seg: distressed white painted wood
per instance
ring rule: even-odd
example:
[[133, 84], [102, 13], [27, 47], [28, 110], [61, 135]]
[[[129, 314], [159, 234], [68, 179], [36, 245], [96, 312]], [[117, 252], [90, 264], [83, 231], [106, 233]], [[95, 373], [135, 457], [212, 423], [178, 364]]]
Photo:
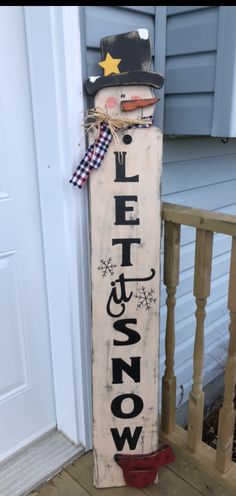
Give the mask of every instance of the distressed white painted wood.
[[[121, 151], [125, 153], [126, 177], [139, 176], [139, 182], [116, 182], [116, 148], [112, 141], [100, 169], [92, 173], [90, 177], [91, 229], [92, 264], [92, 307], [93, 329], [93, 422], [94, 434], [93, 438], [95, 471], [94, 482], [97, 487], [120, 486], [125, 485], [121, 469], [114, 461], [114, 453], [149, 453], [158, 448], [157, 405], [158, 373], [157, 364], [159, 333], [159, 255], [160, 233], [160, 186], [162, 151], [162, 135], [156, 127], [146, 129], [131, 129], [119, 132], [121, 147]], [[108, 315], [107, 306], [112, 289], [117, 288], [117, 297], [120, 298], [120, 277], [123, 273], [125, 278], [147, 278], [153, 274], [153, 268], [156, 274], [148, 281], [134, 281], [125, 283], [127, 297], [133, 294], [128, 302], [117, 304], [111, 299]], [[129, 428], [132, 436], [139, 426], [141, 430], [136, 445], [130, 450], [127, 440], [119, 452], [110, 429], [117, 429], [116, 433], [122, 434], [124, 428]], [[113, 325], [122, 319], [137, 319], [137, 323], [127, 323], [127, 327], [140, 335], [141, 339], [133, 344], [124, 345], [130, 333], [117, 331]], [[124, 360], [127, 364], [132, 365], [132, 359], [140, 360], [140, 380], [135, 381], [133, 377], [124, 371], [120, 378], [118, 359]], [[122, 244], [112, 244], [112, 240], [127, 239], [140, 239], [140, 244], [131, 244], [130, 260], [132, 265], [126, 266], [122, 257]], [[125, 212], [125, 220], [133, 220], [134, 224], [119, 225], [117, 221], [119, 197], [124, 195], [134, 197], [124, 204], [131, 209]], [[143, 407], [134, 418], [120, 418], [120, 412], [126, 415], [134, 411], [137, 397], [143, 402]], [[141, 298], [142, 286], [146, 293], [152, 291], [151, 295], [156, 301], [149, 301], [151, 309], [147, 310]], [[114, 273], [103, 276], [103, 260], [107, 261], [111, 257]], [[125, 133], [132, 137], [132, 143], [125, 145], [122, 139]], [[121, 401], [119, 411], [119, 396], [124, 395], [137, 395]], [[139, 225], [135, 223], [139, 218]], [[115, 282], [115, 286], [110, 285]]]

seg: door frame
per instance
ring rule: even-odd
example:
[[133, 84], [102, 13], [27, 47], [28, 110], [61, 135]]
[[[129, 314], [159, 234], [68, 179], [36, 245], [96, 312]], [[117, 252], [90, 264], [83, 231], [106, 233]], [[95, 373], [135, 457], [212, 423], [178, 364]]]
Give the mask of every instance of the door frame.
[[76, 444], [81, 444], [88, 449], [92, 447], [91, 434], [92, 421], [91, 396], [91, 353], [90, 280], [88, 200], [87, 186], [79, 191], [68, 183], [72, 172], [85, 151], [85, 145], [82, 125], [83, 113], [83, 94], [80, 29], [79, 18], [80, 6], [25, 6], [24, 10], [28, 56], [34, 132], [42, 228], [51, 348], [56, 410], [57, 428]]

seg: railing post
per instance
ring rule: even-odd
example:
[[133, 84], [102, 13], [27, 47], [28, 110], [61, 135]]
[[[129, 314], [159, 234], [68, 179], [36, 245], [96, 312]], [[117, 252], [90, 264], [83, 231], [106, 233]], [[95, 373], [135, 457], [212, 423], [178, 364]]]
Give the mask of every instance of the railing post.
[[189, 407], [188, 428], [187, 445], [191, 450], [196, 451], [200, 448], [202, 441], [203, 415], [204, 407], [204, 393], [202, 387], [202, 376], [204, 352], [204, 322], [206, 314], [205, 309], [207, 298], [210, 293], [212, 255], [213, 237], [213, 233], [205, 230], [197, 229], [196, 234], [195, 259], [194, 280], [194, 295], [196, 299], [196, 330], [194, 347], [193, 366], [193, 384], [189, 399]]
[[167, 297], [166, 301], [167, 309], [166, 334], [165, 337], [165, 352], [166, 356], [165, 367], [165, 372], [162, 381], [162, 430], [168, 434], [174, 430], [175, 426], [176, 392], [176, 378], [174, 374], [174, 362], [175, 340], [175, 320], [174, 315], [176, 299], [175, 298], [176, 288], [179, 282], [179, 269], [180, 247], [180, 225], [172, 222], [166, 221], [165, 224], [164, 247], [164, 284], [166, 285]]
[[234, 401], [236, 377], [236, 237], [232, 237], [232, 245], [230, 271], [229, 282], [228, 306], [230, 313], [230, 319], [229, 330], [230, 334], [229, 343], [228, 354], [225, 373], [225, 386], [223, 406], [220, 411], [218, 429], [217, 449], [216, 456], [216, 466], [220, 471], [225, 472], [230, 468], [231, 464], [234, 433], [235, 416]]

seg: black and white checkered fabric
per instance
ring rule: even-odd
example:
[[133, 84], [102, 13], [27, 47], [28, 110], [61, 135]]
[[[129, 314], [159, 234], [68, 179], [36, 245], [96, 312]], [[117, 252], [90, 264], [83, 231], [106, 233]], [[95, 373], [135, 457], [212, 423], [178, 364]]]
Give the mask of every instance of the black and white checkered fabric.
[[[106, 153], [110, 143], [112, 139], [112, 134], [108, 125], [103, 123], [100, 127], [99, 137], [90, 145], [84, 156], [69, 182], [81, 189], [84, 184], [85, 184], [92, 170], [99, 168]], [[126, 129], [135, 128], [146, 128], [152, 126], [152, 116], [144, 119], [150, 119], [150, 123], [140, 124], [131, 125], [126, 127]]]

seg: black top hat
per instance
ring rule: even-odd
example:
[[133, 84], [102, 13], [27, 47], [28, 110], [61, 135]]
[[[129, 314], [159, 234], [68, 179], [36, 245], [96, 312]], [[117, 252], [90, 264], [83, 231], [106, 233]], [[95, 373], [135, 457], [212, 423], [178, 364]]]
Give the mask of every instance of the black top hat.
[[86, 89], [89, 95], [93, 95], [102, 88], [110, 86], [129, 85], [148, 85], [157, 88], [162, 88], [164, 81], [163, 76], [154, 72], [150, 72], [151, 58], [151, 45], [148, 29], [138, 29], [138, 30], [118, 35], [105, 37], [101, 41], [100, 46], [103, 62], [99, 63], [104, 67], [108, 64], [108, 60], [116, 59], [112, 65], [111, 69], [116, 69], [116, 74], [112, 71], [106, 75], [95, 77], [90, 77], [85, 84]]

